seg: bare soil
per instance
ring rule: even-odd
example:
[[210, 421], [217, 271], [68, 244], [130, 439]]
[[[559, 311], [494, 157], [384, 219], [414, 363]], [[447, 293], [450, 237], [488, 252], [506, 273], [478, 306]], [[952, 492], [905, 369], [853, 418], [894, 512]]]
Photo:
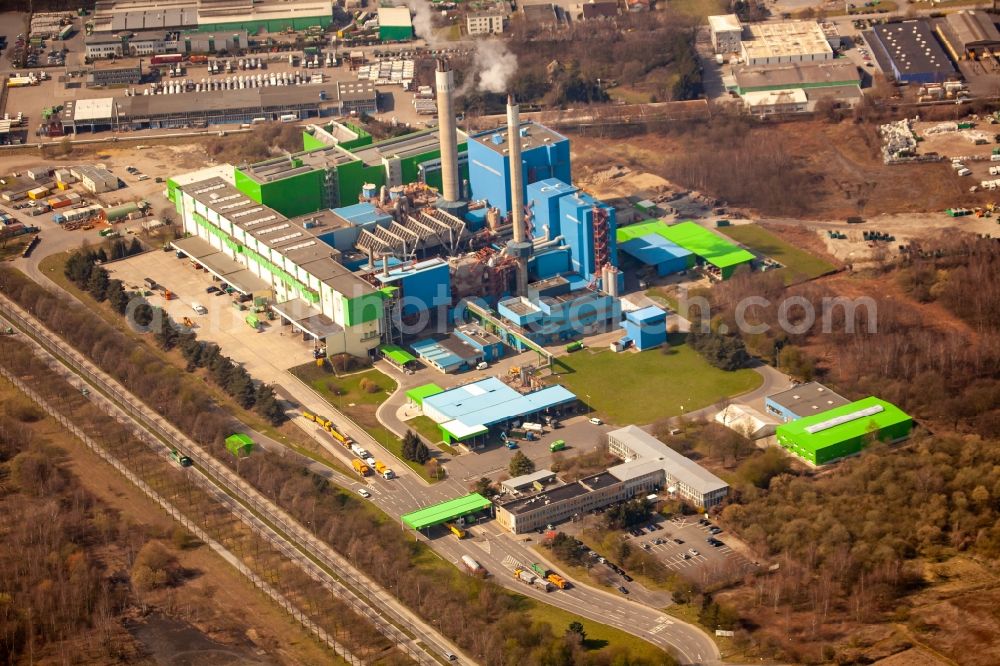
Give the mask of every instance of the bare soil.
[[[727, 196], [726, 182], [715, 188], [701, 188], [704, 193], [725, 199], [733, 206], [744, 207], [757, 216], [778, 216], [793, 215], [810, 219], [842, 219], [852, 215], [870, 216], [895, 213], [941, 211], [949, 207], [980, 205], [993, 199], [986, 194], [968, 192], [971, 181], [957, 176], [947, 163], [937, 163], [887, 166], [883, 164], [879, 151], [881, 142], [875, 126], [848, 122], [833, 124], [817, 120], [806, 120], [797, 122], [752, 126], [732, 131], [709, 124], [699, 124], [623, 138], [576, 135], [572, 136], [574, 165], [578, 173], [599, 170], [618, 164], [660, 175], [681, 186], [697, 189], [700, 185], [692, 180], [685, 166], [710, 160], [738, 140], [748, 153], [756, 147], [779, 145], [794, 166], [778, 178], [767, 181], [770, 187], [780, 186], [781, 182], [795, 183], [806, 189], [806, 211], [794, 211], [780, 204], [782, 198], [753, 188], [740, 188], [752, 194], [742, 198]], [[761, 174], [770, 170], [765, 159], [755, 163], [751, 154], [747, 158]], [[760, 175], [745, 170], [742, 179], [755, 179]]]

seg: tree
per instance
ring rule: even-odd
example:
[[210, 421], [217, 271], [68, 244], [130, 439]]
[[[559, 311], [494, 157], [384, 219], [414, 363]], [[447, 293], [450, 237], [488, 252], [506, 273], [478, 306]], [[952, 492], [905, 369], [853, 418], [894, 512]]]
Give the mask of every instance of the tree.
[[129, 246], [127, 251], [127, 255], [130, 256], [141, 253], [143, 249], [142, 245], [138, 238], [133, 238]]
[[488, 477], [481, 477], [475, 484], [474, 491], [485, 497], [491, 497], [499, 493], [494, 486], [492, 480]]
[[522, 451], [518, 450], [511, 459], [508, 468], [509, 472], [512, 477], [519, 476], [532, 473], [535, 469], [535, 465], [533, 461], [525, 455]]
[[578, 621], [574, 621], [569, 624], [569, 626], [566, 632], [578, 635], [581, 642], [586, 639], [586, 633], [584, 627], [582, 623]]
[[416, 462], [422, 464], [426, 462], [430, 459], [430, 452], [428, 448], [415, 432], [408, 430], [403, 439], [402, 444], [402, 455], [404, 459]]
[[122, 281], [114, 278], [110, 282], [106, 291], [106, 296], [109, 303], [114, 311], [122, 315], [126, 312], [129, 300], [129, 295], [125, 290]]
[[110, 280], [107, 271], [100, 267], [94, 266], [90, 273], [86, 287], [88, 292], [99, 302], [103, 302], [106, 298]]
[[256, 397], [254, 403], [254, 410], [263, 417], [271, 424], [276, 426], [284, 423], [287, 419], [285, 412], [270, 386], [262, 383], [257, 388]]

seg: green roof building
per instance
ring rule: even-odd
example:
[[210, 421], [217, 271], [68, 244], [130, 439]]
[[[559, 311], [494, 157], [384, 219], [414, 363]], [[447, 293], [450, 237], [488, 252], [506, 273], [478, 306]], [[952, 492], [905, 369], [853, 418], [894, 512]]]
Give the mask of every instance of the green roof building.
[[414, 31], [409, 8], [405, 6], [399, 7], [382, 7], [378, 8], [379, 36], [380, 41], [408, 41], [414, 39]]
[[477, 493], [473, 493], [468, 495], [429, 506], [401, 516], [401, 521], [414, 530], [421, 530], [448, 522], [472, 514], [489, 509], [492, 505], [491, 501]]
[[661, 221], [655, 220], [618, 228], [616, 232], [616, 239], [619, 245], [635, 238], [656, 234], [696, 255], [701, 262], [707, 263], [718, 269], [722, 279], [728, 279], [739, 266], [748, 264], [756, 258], [753, 254], [728, 240], [693, 222], [687, 221], [672, 225], [668, 225]]
[[776, 430], [778, 442], [789, 451], [814, 465], [821, 465], [858, 453], [871, 441], [897, 442], [909, 436], [913, 426], [912, 418], [894, 405], [874, 397], [869, 397], [824, 412], [779, 425]]

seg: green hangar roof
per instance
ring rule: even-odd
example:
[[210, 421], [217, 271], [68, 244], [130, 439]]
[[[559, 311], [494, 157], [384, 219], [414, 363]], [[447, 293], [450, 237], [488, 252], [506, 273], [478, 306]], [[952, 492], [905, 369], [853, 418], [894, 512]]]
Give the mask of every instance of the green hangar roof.
[[476, 492], [465, 496], [426, 507], [401, 516], [401, 520], [412, 529], [419, 530], [438, 525], [488, 508], [492, 505], [489, 500]]
[[822, 451], [850, 442], [862, 442], [869, 433], [880, 439], [894, 441], [907, 436], [912, 426], [912, 418], [893, 404], [873, 396], [778, 426], [776, 431], [779, 442], [814, 462], [826, 462], [831, 458]]
[[691, 221], [687, 221], [672, 225], [668, 225], [661, 221], [656, 220], [619, 228], [616, 233], [617, 243], [622, 244], [632, 239], [652, 234], [656, 234], [693, 253], [705, 261], [720, 269], [726, 278], [736, 266], [752, 261], [755, 257], [752, 253]]

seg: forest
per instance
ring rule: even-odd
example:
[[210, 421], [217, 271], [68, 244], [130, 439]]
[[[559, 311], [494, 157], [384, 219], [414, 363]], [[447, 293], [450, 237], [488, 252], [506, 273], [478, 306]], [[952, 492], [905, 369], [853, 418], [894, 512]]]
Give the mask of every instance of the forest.
[[[731, 503], [721, 511], [721, 523], [735, 532], [762, 557], [774, 563], [776, 569], [724, 594], [723, 598], [736, 605], [749, 626], [758, 626], [754, 639], [762, 652], [808, 661], [853, 659], [847, 639], [861, 628], [906, 617], [915, 595], [926, 586], [925, 566], [961, 555], [987, 564], [1000, 561], [1000, 449], [996, 436], [1000, 415], [1000, 289], [995, 280], [1000, 259], [1000, 242], [963, 235], [953, 235], [912, 245], [898, 260], [888, 261], [868, 273], [826, 278], [788, 289], [768, 274], [739, 274], [713, 291], [714, 325], [729, 324], [735, 331], [735, 305], [748, 296], [764, 296], [772, 305], [752, 307], [746, 316], [750, 323], [768, 324], [768, 332], [743, 336], [749, 352], [807, 379], [820, 379], [850, 399], [876, 395], [892, 401], [916, 417], [920, 426], [908, 442], [892, 447], [880, 444], [823, 472], [774, 468], [757, 453], [743, 464]], [[833, 307], [826, 332], [820, 317], [794, 334], [779, 327], [778, 306], [786, 296], [799, 296], [821, 314], [825, 299], [870, 294], [873, 319], [866, 308]], [[805, 310], [792, 308], [791, 323], [806, 322]]]

